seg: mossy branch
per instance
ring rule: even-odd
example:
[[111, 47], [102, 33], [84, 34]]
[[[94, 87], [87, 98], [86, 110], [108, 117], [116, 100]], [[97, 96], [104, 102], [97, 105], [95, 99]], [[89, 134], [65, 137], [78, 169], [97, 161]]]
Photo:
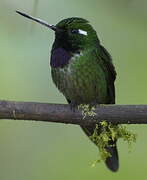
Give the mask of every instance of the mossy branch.
[[2, 101], [1, 99], [0, 104], [0, 119], [25, 120], [29, 120], [50, 122], [63, 123], [75, 124], [82, 125], [90, 125], [95, 124], [104, 120], [107, 122], [111, 122], [115, 124], [147, 124], [147, 105], [102, 105], [98, 106], [95, 110], [95, 115], [93, 116], [86, 116], [83, 120], [83, 116], [81, 110], [75, 110], [75, 112], [71, 111], [69, 105], [57, 104], [40, 103], [36, 102], [26, 102], [6, 101]]

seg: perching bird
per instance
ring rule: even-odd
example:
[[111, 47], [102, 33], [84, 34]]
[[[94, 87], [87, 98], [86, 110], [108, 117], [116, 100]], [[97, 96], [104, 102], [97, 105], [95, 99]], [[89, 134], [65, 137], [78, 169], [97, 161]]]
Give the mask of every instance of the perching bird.
[[[105, 104], [115, 104], [115, 90], [114, 83], [116, 76], [115, 68], [114, 68], [110, 54], [107, 51], [101, 44], [96, 32], [87, 20], [78, 17], [68, 18], [61, 21], [56, 25], [50, 25], [44, 21], [33, 17], [18, 11], [16, 12], [26, 17], [46, 26], [51, 29], [55, 32], [55, 40], [52, 47], [50, 63], [51, 67], [51, 72], [53, 81], [57, 87], [63, 94], [67, 100], [71, 107], [76, 107], [81, 104], [88, 104], [92, 105]], [[105, 149], [111, 154], [111, 157], [108, 157], [105, 162], [108, 168], [114, 172], [118, 170], [119, 166], [118, 154], [116, 144], [117, 139], [114, 140], [110, 139], [108, 145]], [[80, 126], [89, 137], [94, 133], [95, 126]]]

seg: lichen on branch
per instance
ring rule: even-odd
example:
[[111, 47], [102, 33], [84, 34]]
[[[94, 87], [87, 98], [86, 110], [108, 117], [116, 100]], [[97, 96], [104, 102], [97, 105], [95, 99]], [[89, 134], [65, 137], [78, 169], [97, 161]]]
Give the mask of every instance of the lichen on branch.
[[94, 142], [96, 143], [99, 148], [99, 150], [100, 158], [93, 163], [92, 166], [94, 166], [99, 162], [107, 160], [105, 159], [112, 156], [111, 155], [108, 151], [107, 153], [105, 146], [106, 148], [109, 144], [109, 141], [112, 140], [117, 140], [121, 138], [128, 143], [129, 149], [134, 141], [135, 143], [136, 141], [136, 134], [128, 130], [127, 130], [126, 126], [120, 125], [115, 125], [111, 123], [108, 123], [105, 121], [101, 122], [100, 123], [100, 127], [97, 123], [93, 135], [89, 138]]
[[88, 105], [90, 104], [81, 104], [78, 106], [78, 110], [79, 108], [82, 112], [83, 119], [85, 119], [87, 117], [93, 117], [97, 114], [93, 111], [95, 111], [95, 107], [93, 106]]
[[[93, 163], [92, 166], [96, 166], [94, 165], [99, 162], [107, 160], [105, 159], [109, 157], [112, 155], [106, 150], [107, 145], [108, 146], [110, 146], [109, 143], [112, 139], [114, 141], [119, 139], [121, 138], [128, 143], [129, 147], [130, 147], [133, 142], [136, 142], [136, 134], [128, 130], [126, 126], [109, 123], [104, 120], [98, 124], [96, 124], [94, 131], [92, 136], [88, 137], [98, 146], [99, 150], [99, 154], [100, 158]], [[83, 105], [83, 104], [78, 107], [82, 110], [83, 119], [86, 117], [90, 116], [94, 116], [97, 114], [94, 112], [95, 108], [96, 107], [92, 107], [88, 105]]]

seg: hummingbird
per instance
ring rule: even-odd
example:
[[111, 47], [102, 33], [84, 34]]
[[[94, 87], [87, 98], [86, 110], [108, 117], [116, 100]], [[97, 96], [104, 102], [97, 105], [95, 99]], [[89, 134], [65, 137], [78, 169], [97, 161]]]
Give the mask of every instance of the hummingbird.
[[[19, 14], [23, 16], [39, 23], [54, 31], [55, 33], [55, 39], [53, 45], [52, 45], [50, 61], [52, 79], [54, 83], [59, 90], [65, 97], [68, 102], [72, 108], [76, 108], [78, 105], [83, 104], [95, 105], [104, 104], [115, 104], [115, 89], [114, 82], [116, 78], [116, 73], [115, 68], [113, 64], [111, 56], [105, 48], [101, 44], [96, 32], [87, 20], [79, 17], [73, 17], [61, 20], [60, 22], [55, 25], [51, 25], [44, 21], [38, 18], [35, 18], [25, 13], [19, 11], [15, 11]], [[106, 166], [112, 171], [115, 172], [119, 169], [119, 161], [117, 148], [116, 144], [118, 140], [111, 138], [108, 143], [108, 146], [105, 148], [108, 153], [110, 153], [110, 157], [107, 157], [105, 161]], [[89, 137], [93, 134], [95, 129], [95, 125], [81, 125], [81, 127], [88, 137]]]

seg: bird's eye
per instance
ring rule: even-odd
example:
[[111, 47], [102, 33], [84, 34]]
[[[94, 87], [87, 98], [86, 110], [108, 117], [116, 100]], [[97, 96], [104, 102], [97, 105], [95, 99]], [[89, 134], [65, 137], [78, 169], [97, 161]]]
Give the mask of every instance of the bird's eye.
[[86, 31], [79, 29], [72, 29], [71, 32], [73, 34], [79, 34], [87, 36], [88, 35], [87, 31]]
[[77, 29], [72, 29], [71, 32], [73, 34], [78, 34], [79, 32], [79, 30]]

